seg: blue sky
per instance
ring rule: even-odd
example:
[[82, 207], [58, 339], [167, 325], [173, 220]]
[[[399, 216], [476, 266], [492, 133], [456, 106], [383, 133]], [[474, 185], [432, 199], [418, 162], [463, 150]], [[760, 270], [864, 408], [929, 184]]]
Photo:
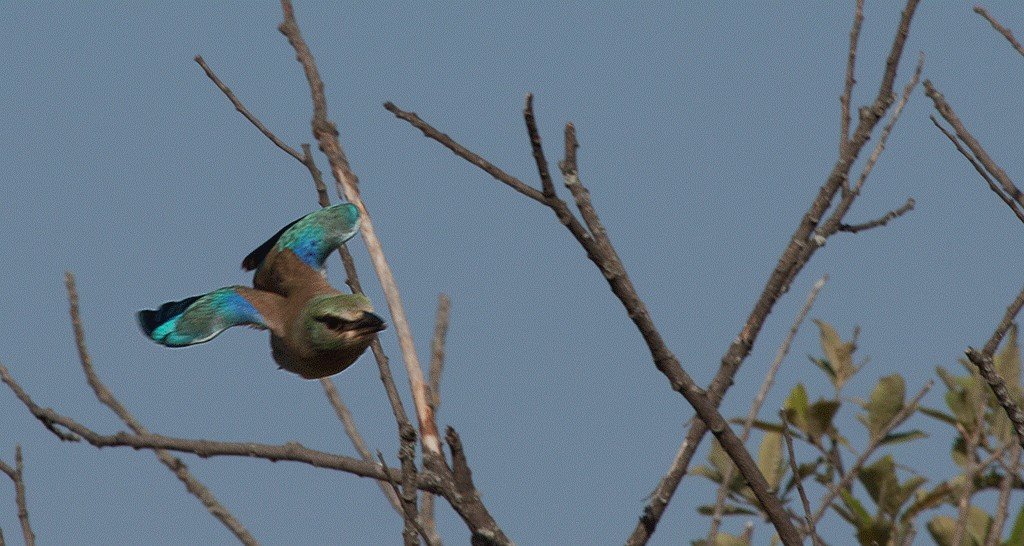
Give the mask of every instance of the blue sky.
[[[609, 233], [664, 336], [692, 376], [706, 384], [736, 334], [803, 211], [835, 161], [842, 80], [852, 6], [837, 3], [611, 4], [340, 4], [298, 2], [299, 23], [320, 64], [331, 109], [403, 294], [421, 356], [426, 359], [437, 293], [451, 295], [453, 314], [440, 420], [460, 430], [486, 504], [509, 535], [521, 544], [622, 542], [675, 452], [691, 411], [654, 368], [637, 332], [597, 271], [552, 214], [429, 141], [380, 107], [387, 99], [419, 115], [516, 176], [537, 183], [520, 112], [525, 93], [532, 92], [550, 158], [560, 157], [561, 124], [574, 121], [581, 142], [580, 167]], [[311, 140], [308, 90], [292, 51], [275, 28], [282, 18], [277, 4], [180, 3], [4, 6], [0, 88], [0, 160], [6, 168], [0, 222], [8, 247], [0, 300], [0, 359], [37, 400], [105, 432], [124, 427], [93, 398], [78, 367], [63, 289], [63, 270], [77, 273], [88, 344], [101, 377], [148, 428], [169, 435], [278, 443], [295, 440], [316, 448], [353, 454], [318, 385], [278, 370], [271, 360], [265, 334], [238, 328], [203, 346], [171, 351], [146, 341], [134, 323], [134, 311], [250, 279], [238, 269], [241, 258], [284, 225], [317, 206], [308, 174], [243, 120], [191, 59], [200, 53], [255, 114], [293, 147]], [[825, 272], [832, 276], [811, 316], [834, 323], [844, 336], [861, 324], [861, 351], [872, 361], [845, 392], [865, 397], [879, 376], [899, 372], [913, 392], [970, 346], [983, 344], [1020, 286], [1020, 224], [927, 120], [931, 105], [918, 89], [849, 219], [867, 221], [915, 197], [917, 209], [881, 230], [835, 237], [819, 252], [775, 310], [722, 409], [729, 415], [742, 415], [811, 284]], [[59, 443], [8, 393], [0, 395], [0, 457], [12, 462], [15, 442], [25, 446], [29, 506], [42, 543], [230, 543], [232, 538], [151, 454]], [[255, 535], [267, 543], [395, 543], [402, 526], [372, 481], [285, 463], [185, 458], [193, 470]], [[965, 2], [933, 2], [919, 8], [898, 80], [902, 87], [918, 50], [927, 54], [925, 71], [1009, 175], [1024, 172], [1019, 148], [1021, 59]], [[394, 457], [394, 423], [370, 357], [334, 379], [371, 446]], [[899, 13], [896, 3], [868, 2], [854, 104], [873, 98]], [[712, 490], [698, 478], [687, 478], [653, 542], [670, 545], [704, 535], [708, 521], [694, 512]], [[807, 381], [813, 395], [830, 393], [804, 355], [818, 352], [816, 331], [808, 324], [798, 339], [767, 406], [774, 409], [797, 381]], [[948, 472], [948, 433], [920, 417], [911, 424], [936, 434], [896, 452], [909, 460], [927, 460], [935, 478]], [[12, 489], [0, 485], [0, 525], [13, 542], [18, 531]], [[443, 506], [438, 526], [452, 545], [467, 539], [461, 522]], [[1024, 17], [1014, 3], [991, 3], [990, 10], [1011, 28], [1024, 29]], [[352, 244], [371, 298], [384, 308], [364, 248]], [[396, 366], [400, 358], [391, 329], [381, 339]], [[849, 528], [832, 518], [823, 529], [845, 536]], [[344, 274], [332, 259], [331, 279], [341, 286]]]

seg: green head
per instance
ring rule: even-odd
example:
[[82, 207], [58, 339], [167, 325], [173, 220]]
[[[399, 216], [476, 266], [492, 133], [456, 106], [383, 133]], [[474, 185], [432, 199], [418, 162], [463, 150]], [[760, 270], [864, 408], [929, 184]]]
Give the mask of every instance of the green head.
[[335, 350], [350, 347], [361, 352], [377, 333], [386, 328], [386, 324], [378, 315], [374, 314], [370, 300], [361, 294], [338, 294], [321, 296], [312, 299], [306, 307], [303, 314], [303, 325], [313, 346], [322, 350]]

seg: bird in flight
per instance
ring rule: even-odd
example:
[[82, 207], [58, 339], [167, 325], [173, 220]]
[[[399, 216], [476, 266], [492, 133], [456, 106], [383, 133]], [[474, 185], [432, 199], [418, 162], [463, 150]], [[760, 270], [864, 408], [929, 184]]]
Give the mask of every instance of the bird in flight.
[[157, 343], [169, 347], [182, 347], [207, 342], [230, 327], [242, 325], [269, 330], [273, 359], [284, 369], [308, 379], [323, 378], [343, 371], [355, 362], [386, 324], [373, 310], [369, 299], [361, 294], [346, 294], [333, 287], [326, 279], [324, 263], [328, 256], [358, 232], [359, 212], [353, 204], [339, 204], [313, 212], [289, 224], [247, 256], [242, 263], [243, 270], [255, 272], [252, 288], [245, 286], [224, 287], [203, 295], [163, 304], [157, 309], [137, 312], [138, 322], [146, 336]]

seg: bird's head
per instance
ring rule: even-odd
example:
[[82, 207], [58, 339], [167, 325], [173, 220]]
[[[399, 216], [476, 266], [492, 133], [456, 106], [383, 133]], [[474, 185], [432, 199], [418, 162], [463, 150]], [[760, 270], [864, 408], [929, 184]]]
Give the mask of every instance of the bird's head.
[[386, 325], [382, 318], [372, 312], [372, 306], [368, 298], [360, 294], [339, 294], [335, 295], [320, 296], [311, 300], [304, 313], [306, 329], [313, 345], [319, 348], [333, 350], [352, 346], [361, 352], [377, 333], [385, 329]]

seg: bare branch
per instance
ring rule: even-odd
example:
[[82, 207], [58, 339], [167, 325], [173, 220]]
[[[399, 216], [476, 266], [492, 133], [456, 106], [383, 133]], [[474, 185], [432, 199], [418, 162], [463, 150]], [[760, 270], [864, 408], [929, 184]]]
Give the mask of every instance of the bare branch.
[[844, 148], [848, 144], [851, 121], [851, 110], [852, 92], [856, 83], [855, 74], [855, 66], [860, 33], [864, 17], [863, 14], [864, 0], [856, 0], [854, 19], [851, 26], [848, 55], [844, 85], [844, 91], [840, 98], [841, 108], [841, 130], [839, 146], [839, 154], [844, 153]]
[[523, 195], [546, 205], [544, 194], [494, 165], [485, 159], [456, 142], [450, 137], [424, 121], [415, 113], [402, 110], [390, 101], [384, 103], [384, 108], [393, 113], [397, 118], [405, 121], [422, 132], [427, 137], [434, 140], [447, 148], [457, 155]]
[[1005, 471], [999, 486], [999, 492], [996, 511], [984, 546], [995, 546], [1000, 543], [1001, 536], [1007, 519], [1014, 478], [1019, 473], [1021, 462], [1021, 446], [1014, 444], [1010, 454], [1011, 463], [1003, 464]]
[[971, 152], [965, 149], [958, 138], [943, 127], [933, 114], [930, 118], [933, 123], [947, 138], [956, 148], [960, 154], [967, 159], [986, 182], [991, 190], [1007, 205], [1022, 222], [1024, 222], [1024, 211], [1022, 211], [1021, 206], [1009, 196], [994, 182], [985, 169]]
[[[87, 347], [79, 307], [79, 300], [74, 275], [70, 272], [65, 272], [65, 280], [69, 303], [71, 320], [80, 361], [88, 383], [94, 392], [98, 400], [109, 408], [130, 428], [136, 433], [142, 435], [148, 434], [148, 430], [127, 410], [103, 382], [95, 371]], [[170, 470], [185, 486], [187, 491], [198, 499], [208, 511], [244, 544], [255, 545], [259, 543], [227, 508], [220, 503], [209, 489], [189, 471], [184, 462], [162, 449], [154, 449], [154, 453], [160, 462]]]
[[816, 546], [820, 545], [820, 540], [816, 531], [815, 523], [812, 519], [810, 503], [803, 485], [803, 481], [795, 457], [795, 452], [787, 418], [785, 411], [779, 411], [782, 422], [782, 434], [786, 444], [787, 448], [789, 464], [803, 506], [805, 523], [807, 532], [812, 538], [812, 543]]
[[[342, 471], [358, 476], [378, 480], [387, 480], [386, 474], [379, 464], [307, 448], [297, 442], [275, 445], [250, 442], [223, 442], [207, 440], [179, 438], [150, 433], [132, 433], [120, 432], [108, 435], [101, 434], [72, 419], [49, 408], [44, 408], [35, 403], [19, 383], [15, 381], [6, 367], [0, 363], [0, 378], [31, 413], [49, 429], [59, 428], [61, 440], [70, 441], [83, 440], [96, 448], [113, 447], [129, 447], [135, 449], [161, 449], [193, 454], [203, 458], [225, 456], [264, 459], [272, 462], [285, 461], [300, 462], [314, 467]], [[430, 471], [421, 471], [417, 476], [417, 488], [442, 494], [443, 479]]]
[[888, 139], [919, 81], [923, 70], [925, 54], [921, 53], [913, 75], [905, 86], [902, 94], [889, 119], [880, 132], [879, 138], [858, 178], [857, 182], [850, 190], [845, 192], [829, 219], [816, 230], [816, 234], [824, 240], [838, 231], [843, 219], [858, 196], [885, 148]]
[[357, 178], [351, 169], [338, 137], [337, 127], [328, 117], [324, 87], [313, 56], [302, 36], [296, 20], [293, 8], [289, 0], [281, 0], [284, 19], [279, 28], [296, 52], [296, 57], [302, 66], [309, 84], [314, 111], [312, 123], [313, 134], [319, 143], [321, 151], [327, 156], [340, 193], [361, 212], [360, 230], [385, 295], [401, 350], [409, 379], [420, 428], [421, 441], [426, 452], [433, 456], [441, 457], [437, 427], [428, 402], [427, 387], [416, 353], [415, 345], [393, 273], [385, 258], [380, 240], [376, 234], [371, 217], [361, 197]]
[[436, 314], [434, 334], [431, 345], [431, 357], [429, 368], [430, 385], [432, 394], [431, 398], [435, 413], [440, 406], [440, 386], [445, 360], [445, 343], [449, 327], [451, 302], [449, 297], [443, 293], [438, 295], [438, 305]]
[[913, 415], [921, 400], [934, 384], [934, 380], [929, 380], [923, 388], [880, 430], [869, 439], [869, 443], [851, 467], [842, 477], [839, 482], [829, 486], [828, 490], [821, 500], [819, 507], [812, 517], [810, 522], [812, 526], [817, 524], [824, 515], [831, 503], [842, 490], [848, 488], [852, 482], [860, 473], [862, 468], [887, 435]]
[[863, 231], [885, 226], [891, 221], [913, 210], [916, 204], [914, 198], [908, 198], [904, 205], [896, 209], [890, 211], [881, 217], [874, 220], [858, 224], [850, 224], [840, 223], [838, 231], [853, 233], [857, 233]]
[[[813, 286], [803, 306], [794, 320], [787, 336], [779, 347], [759, 390], [753, 401], [744, 421], [740, 439], [746, 443], [755, 421], [774, 382], [782, 363], [787, 355], [799, 329], [812, 307], [818, 295], [828, 280], [828, 275], [824, 275]], [[718, 490], [708, 537], [707, 544], [716, 544], [716, 537], [723, 518], [725, 503], [734, 474], [734, 468], [730, 466], [725, 470]]]
[[970, 503], [971, 499], [976, 491], [974, 487], [975, 478], [984, 467], [979, 464], [977, 450], [984, 433], [981, 423], [983, 419], [984, 407], [984, 398], [978, 398], [975, 403], [973, 409], [977, 423], [973, 429], [969, 431], [959, 426], [965, 442], [966, 463], [964, 473], [966, 480], [960, 489], [960, 493], [957, 499], [957, 515], [952, 544], [961, 544], [968, 524]]
[[[429, 366], [430, 389], [431, 395], [430, 399], [435, 416], [441, 405], [440, 388], [445, 358], [445, 342], [449, 326], [450, 310], [450, 299], [444, 293], [438, 295], [438, 305], [435, 323], [434, 334], [431, 345], [431, 358]], [[439, 536], [436, 526], [434, 497], [430, 492], [424, 493], [420, 513], [420, 522], [428, 534], [439, 541]]]
[[1020, 445], [1024, 448], [1024, 413], [1008, 389], [1003, 378], [998, 374], [992, 357], [1019, 312], [1024, 305], [1024, 288], [1016, 298], [1008, 308], [1002, 320], [986, 344], [980, 352], [973, 348], [967, 348], [966, 355], [969, 361], [977, 367], [980, 373], [990, 387], [1012, 423]]
[[1000, 24], [994, 17], [990, 15], [984, 7], [978, 5], [973, 8], [974, 12], [980, 15], [988, 21], [994, 29], [1004, 36], [1011, 45], [1022, 55], [1024, 55], [1024, 48], [1013, 35], [1012, 31]]
[[461, 514], [464, 520], [472, 520], [482, 524], [470, 527], [473, 533], [472, 544], [512, 544], [486, 511], [481, 511], [483, 505], [478, 492], [473, 482], [472, 475], [460, 438], [455, 429], [449, 426], [446, 431], [446, 440], [451, 454], [454, 489], [450, 494], [467, 498], [469, 502], [452, 503], [453, 508]]
[[[912, 20], [919, 0], [907, 0], [890, 51], [878, 93], [872, 104], [861, 108], [857, 126], [814, 200], [802, 218], [736, 339], [732, 342], [721, 360], [720, 366], [708, 389], [708, 396], [716, 407], [732, 383], [739, 368], [750, 353], [764, 324], [779, 298], [785, 293], [806, 264], [821, 246], [813, 237], [823, 215], [831, 205], [838, 191], [847, 185], [852, 167], [877, 125], [894, 101], [893, 86]], [[668, 470], [652, 493], [627, 544], [633, 546], [644, 544], [649, 540], [683, 477], [707, 429], [702, 421], [696, 420], [692, 424]], [[837, 224], [844, 218], [836, 216]]]
[[[410, 505], [403, 503], [401, 514], [405, 523], [406, 527], [414, 530], [411, 534], [403, 532], [403, 536], [406, 546], [415, 546], [419, 544], [418, 536], [422, 536], [425, 542], [430, 546], [438, 544], [437, 542], [432, 542], [431, 538], [423, 528], [419, 524], [415, 509], [415, 502]], [[390, 486], [392, 495], [401, 496], [401, 492], [398, 483], [388, 469], [386, 462], [382, 453], [378, 450], [377, 455], [387, 477], [386, 483]]]
[[[208, 76], [243, 116], [278, 147], [303, 164], [309, 171], [313, 179], [320, 207], [330, 206], [330, 199], [320, 171], [316, 164], [309, 144], [301, 144], [301, 155], [282, 141], [251, 113], [234, 94], [217, 76], [201, 56], [196, 56], [196, 60]], [[393, 380], [388, 361], [382, 350], [379, 341], [374, 339], [372, 347], [390, 403], [398, 425], [399, 437], [402, 442], [415, 442], [415, 434], [410, 425]], [[358, 431], [349, 411], [329, 378], [325, 378], [321, 381], [328, 399], [342, 423], [351, 441], [364, 460], [372, 461], [373, 457]], [[338, 250], [346, 270], [347, 276], [346, 282], [355, 294], [362, 292], [354, 262], [348, 249], [343, 246]], [[390, 487], [382, 481], [377, 481], [384, 495], [399, 515], [403, 514], [398, 498], [393, 496]]]
[[[24, 470], [21, 446], [16, 444], [15, 453], [15, 467], [12, 468], [0, 459], [0, 470], [8, 476], [12, 481], [15, 487], [16, 497], [16, 503], [19, 521], [21, 525], [25, 546], [34, 546], [35, 542], [35, 536], [30, 524], [29, 515], [26, 498], [26, 489], [24, 479]], [[1, 536], [0, 538], [0, 543], [4, 542]]]
[[249, 111], [239, 99], [235, 95], [232, 90], [219, 79], [212, 69], [199, 54], [193, 58], [200, 66], [209, 78], [222, 92], [229, 100], [237, 111], [241, 114], [264, 135], [270, 140], [279, 148], [300, 162], [305, 163], [305, 156], [282, 141], [259, 120], [253, 115]]
[[927, 96], [932, 99], [936, 109], [953, 128], [958, 138], [967, 146], [989, 174], [999, 182], [1003, 191], [1019, 205], [1024, 205], [1024, 196], [1006, 173], [988, 154], [981, 145], [966, 128], [960, 119], [941, 93], [935, 88], [931, 81], [925, 80], [924, 85]]
[[[338, 418], [342, 423], [345, 431], [351, 442], [364, 461], [373, 461], [374, 459], [357, 427], [350, 411], [341, 398], [331, 378], [321, 378], [320, 382], [330, 403]], [[387, 481], [377, 481], [388, 503], [401, 515], [405, 514], [398, 498]]]

